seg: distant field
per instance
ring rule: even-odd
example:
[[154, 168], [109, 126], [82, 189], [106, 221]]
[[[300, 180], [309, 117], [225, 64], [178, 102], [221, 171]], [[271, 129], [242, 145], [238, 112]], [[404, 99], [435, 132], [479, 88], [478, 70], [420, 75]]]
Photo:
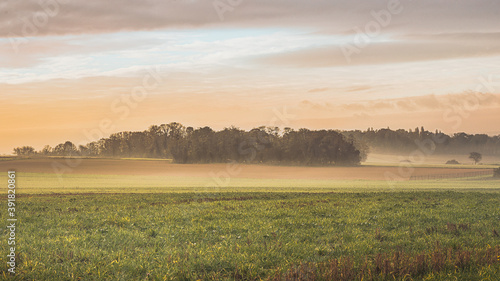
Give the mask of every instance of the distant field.
[[[443, 165], [449, 160], [456, 160], [463, 165], [472, 165], [474, 164], [472, 160], [468, 158], [470, 156], [466, 153], [461, 155], [438, 155], [440, 154], [426, 155], [424, 159], [420, 159], [416, 156], [413, 160], [415, 162], [421, 162], [424, 164]], [[366, 164], [392, 164], [399, 163], [405, 160], [411, 160], [410, 153], [390, 154], [374, 153], [370, 153], [367, 159]], [[500, 156], [495, 156], [484, 155], [480, 165], [500, 165]]]
[[[25, 173], [17, 173], [18, 179], [18, 187], [17, 192], [22, 194], [73, 193], [183, 193], [256, 192], [361, 192], [429, 190], [450, 190], [496, 192], [500, 192], [500, 180], [495, 180], [490, 177], [482, 177], [459, 179], [412, 181], [356, 180], [318, 180], [296, 179], [267, 179], [233, 178], [218, 180], [208, 177], [181, 177], [159, 176], [111, 175], [89, 175], [69, 174], [59, 177], [55, 174]], [[0, 181], [7, 181], [6, 173], [0, 175]]]
[[314, 167], [292, 166], [249, 165], [237, 164], [173, 164], [166, 160], [116, 159], [67, 159], [56, 158], [52, 159], [28, 159], [0, 161], [0, 170], [15, 169], [19, 172], [28, 173], [49, 173], [103, 175], [132, 175], [149, 176], [204, 177], [216, 175], [228, 174], [235, 178], [274, 179], [297, 179], [320, 180], [386, 180], [386, 173], [396, 174], [404, 179], [410, 176], [400, 172], [405, 167], [410, 166], [414, 168], [412, 175], [443, 174], [448, 173], [458, 173], [476, 171], [495, 166], [463, 166], [459, 165], [445, 166], [431, 166], [425, 165], [413, 166], [408, 163], [400, 166], [396, 165], [365, 165], [357, 167]]
[[[356, 190], [360, 191], [456, 189], [465, 190], [495, 190], [500, 188], [497, 181], [488, 176], [473, 178], [440, 180], [417, 182], [407, 181], [411, 175], [454, 174], [458, 173], [484, 170], [473, 166], [459, 167], [449, 167], [426, 165], [415, 168], [409, 175], [407, 168], [394, 166], [324, 167], [295, 167], [255, 165], [199, 164], [173, 164], [163, 160], [128, 160], [98, 159], [69, 160], [63, 159], [24, 159], [0, 161], [0, 170], [16, 169], [18, 176], [18, 192], [26, 194], [51, 193], [85, 193], [94, 192], [101, 193], [196, 192], [241, 192], [250, 191], [263, 192], [268, 191], [291, 192], [325, 192], [343, 190]], [[386, 178], [387, 174], [399, 177], [394, 181], [392, 177]], [[6, 179], [6, 173], [1, 173], [0, 180]]]

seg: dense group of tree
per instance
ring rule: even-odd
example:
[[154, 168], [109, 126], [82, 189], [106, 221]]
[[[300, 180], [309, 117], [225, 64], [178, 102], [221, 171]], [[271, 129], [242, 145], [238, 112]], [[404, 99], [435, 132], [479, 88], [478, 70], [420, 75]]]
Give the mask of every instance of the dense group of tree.
[[435, 146], [434, 154], [467, 154], [473, 151], [476, 151], [484, 155], [500, 155], [500, 135], [494, 136], [489, 136], [485, 134], [478, 134], [456, 133], [452, 135], [445, 134], [440, 131], [431, 132], [426, 130], [423, 127], [412, 130], [406, 130], [400, 129], [398, 130], [384, 129], [375, 130], [371, 128], [365, 131], [356, 130], [343, 132], [346, 136], [354, 138], [359, 142], [369, 146], [372, 152], [389, 153], [400, 152], [410, 152], [420, 148], [419, 144], [432, 142]]
[[40, 152], [29, 146], [15, 148], [14, 153], [20, 156], [42, 155], [47, 156], [76, 156], [154, 158], [170, 158], [179, 163], [218, 163], [232, 161], [243, 163], [268, 163], [306, 165], [355, 165], [365, 160], [369, 151], [385, 153], [390, 152], [411, 152], [420, 148], [418, 144], [428, 146], [431, 141], [434, 154], [467, 154], [473, 151], [486, 155], [500, 155], [500, 136], [490, 136], [483, 134], [475, 134], [457, 133], [450, 136], [439, 131], [431, 132], [419, 127], [414, 130], [369, 129], [365, 131], [358, 130], [350, 131], [294, 129], [286, 128], [282, 130], [276, 127], [260, 127], [247, 131], [232, 127], [217, 131], [207, 127], [199, 128], [185, 127], [177, 122], [159, 126], [155, 125], [144, 131], [115, 133], [107, 138], [76, 147], [70, 140], [53, 147], [45, 146]]
[[171, 123], [158, 126], [151, 126], [148, 130], [140, 132], [122, 132], [114, 134], [106, 138], [77, 147], [69, 141], [58, 145], [54, 148], [47, 146], [40, 151], [15, 149], [16, 155], [29, 155], [38, 154], [48, 156], [74, 156], [125, 157], [172, 158], [177, 163], [219, 163], [231, 161], [242, 163], [266, 163], [308, 165], [358, 165], [367, 152], [360, 152], [354, 139], [348, 137], [337, 131], [331, 130], [323, 130], [315, 131], [306, 129], [294, 130], [286, 127], [283, 131], [276, 127], [260, 127], [247, 131], [232, 127], [218, 131], [214, 131], [209, 127], [198, 128], [186, 127], [178, 123]]

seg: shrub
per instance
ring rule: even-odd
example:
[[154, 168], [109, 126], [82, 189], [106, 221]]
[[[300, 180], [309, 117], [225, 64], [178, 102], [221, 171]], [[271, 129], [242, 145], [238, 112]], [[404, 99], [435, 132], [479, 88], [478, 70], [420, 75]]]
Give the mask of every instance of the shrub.
[[500, 178], [500, 167], [496, 169], [494, 171], [494, 177]]
[[453, 159], [454, 160], [449, 160], [445, 163], [448, 164], [460, 164], [457, 160]]

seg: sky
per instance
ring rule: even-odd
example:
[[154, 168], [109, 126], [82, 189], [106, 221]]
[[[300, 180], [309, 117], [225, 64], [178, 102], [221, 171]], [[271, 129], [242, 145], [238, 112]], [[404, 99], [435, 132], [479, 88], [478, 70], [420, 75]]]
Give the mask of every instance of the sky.
[[500, 2], [492, 0], [383, 0], [362, 1], [356, 0], [151, 0], [144, 1], [8, 0], [0, 3], [0, 154], [10, 154], [15, 146], [31, 145], [37, 149], [69, 140], [77, 144], [84, 144], [120, 131], [145, 130], [151, 125], [177, 122], [194, 127], [209, 126], [218, 130], [232, 125], [245, 129], [261, 126], [343, 130], [375, 128], [408, 129], [422, 126], [432, 131], [500, 134]]

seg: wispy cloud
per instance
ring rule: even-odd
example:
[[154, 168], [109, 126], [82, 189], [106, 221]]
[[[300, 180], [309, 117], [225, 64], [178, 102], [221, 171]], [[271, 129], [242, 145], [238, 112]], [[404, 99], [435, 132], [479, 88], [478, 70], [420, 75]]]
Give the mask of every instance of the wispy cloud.
[[[221, 22], [211, 1], [200, 0], [176, 1], [151, 0], [146, 2], [113, 0], [102, 1], [53, 0], [49, 1], [26, 0], [4, 2], [0, 7], [2, 14], [0, 21], [0, 36], [7, 37], [21, 33], [25, 24], [24, 19], [30, 20], [36, 12], [41, 13], [50, 8], [49, 3], [60, 3], [56, 16], [50, 18], [48, 22], [37, 34], [42, 35], [55, 35], [101, 33], [171, 28], [228, 27], [311, 27], [345, 32], [355, 25], [362, 24], [371, 19], [370, 11], [383, 9], [388, 6], [386, 0], [363, 1], [359, 0], [352, 1], [340, 0], [326, 1], [278, 0], [271, 1], [263, 0], [245, 1]], [[489, 31], [496, 29], [499, 4], [496, 0], [480, 0], [474, 1], [458, 0], [451, 3], [445, 0], [430, 0], [412, 1], [400, 0], [405, 10], [401, 17], [394, 18], [392, 25], [406, 30], [442, 32], [452, 30], [461, 32], [482, 29]]]
[[471, 33], [467, 34], [449, 34], [412, 36], [404, 36], [404, 42], [402, 37], [397, 37], [387, 42], [374, 42], [352, 57], [347, 61], [341, 48], [342, 44], [309, 48], [265, 56], [257, 59], [260, 62], [268, 64], [275, 64], [287, 66], [302, 67], [328, 67], [360, 65], [400, 63], [410, 62], [444, 60], [473, 57], [496, 56], [500, 55], [500, 33], [489, 33], [491, 34], [480, 33], [474, 34]]
[[[460, 94], [434, 95], [415, 96], [393, 99], [386, 99], [382, 98], [374, 100], [364, 101], [353, 103], [337, 104], [312, 102], [307, 100], [301, 101], [299, 108], [306, 109], [320, 110], [330, 112], [335, 112], [335, 114], [345, 114], [349, 115], [356, 114], [383, 114], [396, 111], [403, 112], [414, 112], [431, 111], [435, 110], [442, 111], [451, 107], [464, 106], [465, 101], [477, 101], [477, 106], [482, 108], [495, 107], [500, 107], [500, 94], [496, 93], [485, 93], [465, 92]], [[314, 114], [311, 111], [307, 114]]]

